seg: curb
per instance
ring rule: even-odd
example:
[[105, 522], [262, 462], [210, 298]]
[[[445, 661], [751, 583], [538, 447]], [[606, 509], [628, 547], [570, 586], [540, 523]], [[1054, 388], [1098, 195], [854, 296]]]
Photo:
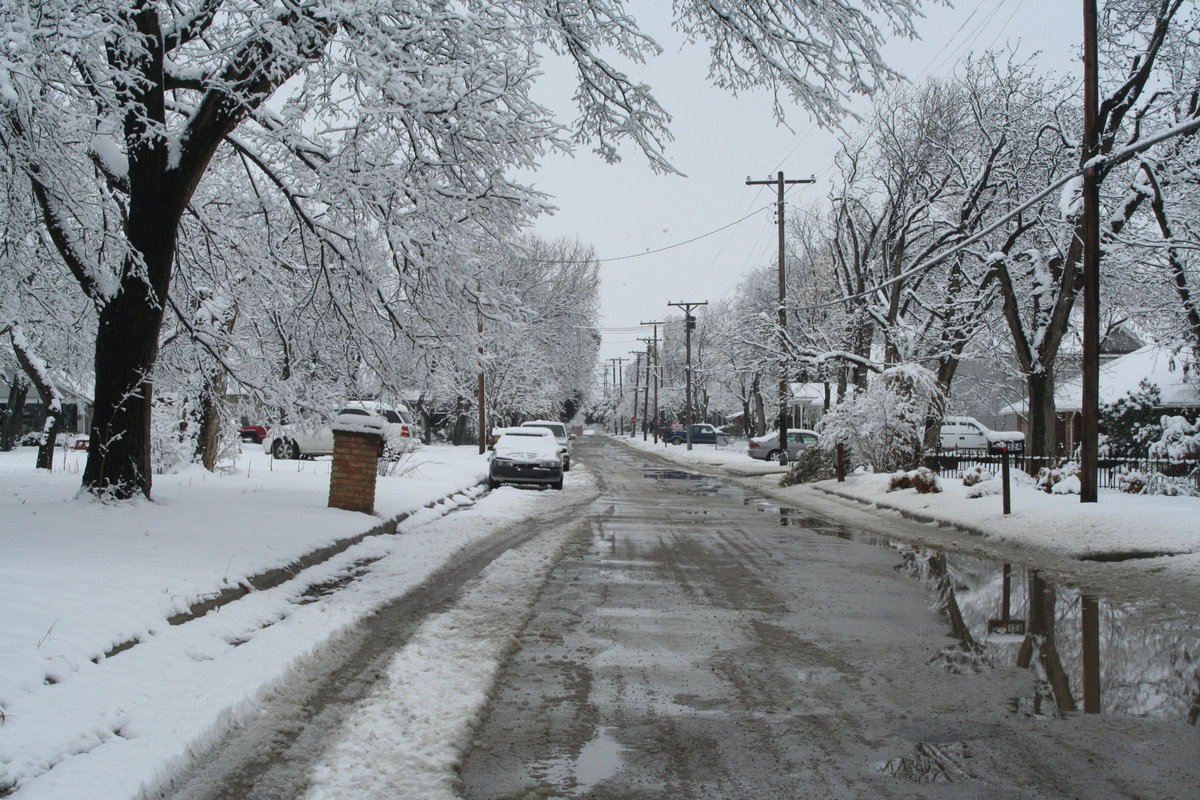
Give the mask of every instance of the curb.
[[867, 500], [828, 488], [810, 485], [813, 490], [844, 500], [852, 501], [864, 506], [897, 513], [905, 519], [922, 524], [932, 524], [942, 528], [948, 528], [956, 530], [968, 535], [983, 538], [991, 538], [985, 531], [955, 522], [930, 516], [894, 506], [874, 500]]

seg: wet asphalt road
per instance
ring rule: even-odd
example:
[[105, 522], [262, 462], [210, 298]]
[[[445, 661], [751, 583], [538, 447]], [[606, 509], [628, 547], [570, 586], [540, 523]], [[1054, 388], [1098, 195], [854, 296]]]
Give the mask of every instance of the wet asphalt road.
[[590, 510], [591, 532], [578, 539], [550, 578], [461, 767], [461, 795], [468, 800], [551, 797], [578, 798], [1193, 797], [1198, 776], [1195, 729], [1178, 723], [1089, 715], [1033, 715], [1016, 712], [1012, 698], [1028, 694], [1038, 677], [1033, 670], [990, 666], [963, 655], [944, 615], [937, 614], [923, 585], [897, 570], [897, 550], [850, 541], [839, 525], [814, 518], [797, 526], [797, 511], [783, 523], [778, 508], [733, 486], [659, 466], [604, 437], [590, 437], [577, 443], [577, 458], [602, 477], [603, 493]]

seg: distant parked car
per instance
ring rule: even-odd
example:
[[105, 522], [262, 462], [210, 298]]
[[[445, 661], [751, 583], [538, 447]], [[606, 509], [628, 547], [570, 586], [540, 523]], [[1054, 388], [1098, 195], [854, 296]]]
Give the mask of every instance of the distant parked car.
[[558, 442], [547, 428], [530, 426], [501, 429], [495, 443], [489, 446], [489, 463], [488, 484], [491, 489], [505, 483], [548, 486], [559, 491], [563, 488], [564, 469]]
[[[780, 451], [778, 430], [772, 433], [750, 439], [748, 445], [749, 455], [753, 458], [771, 461], [778, 461], [780, 457]], [[814, 431], [807, 429], [789, 429], [787, 433], [788, 441], [787, 447], [789, 460], [795, 458], [801, 450], [817, 444], [820, 436]]]
[[[372, 400], [353, 400], [338, 412], [338, 416], [347, 415], [358, 415], [379, 418], [383, 424], [384, 456], [396, 457], [417, 445], [417, 428], [410, 411], [402, 405], [391, 405]], [[284, 425], [272, 429], [262, 440], [264, 451], [279, 459], [294, 459], [332, 454], [334, 450], [334, 437], [331, 425], [327, 423], [316, 428], [299, 425]]]
[[[710, 424], [703, 423], [691, 425], [691, 444], [712, 444], [722, 446], [730, 444], [732, 437]], [[688, 440], [688, 433], [687, 428], [670, 432], [667, 438], [668, 442], [673, 445], [685, 444]]]
[[535, 427], [544, 428], [550, 431], [559, 445], [563, 463], [563, 471], [570, 471], [572, 445], [571, 441], [575, 438], [575, 434], [569, 431], [564, 423], [546, 420], [530, 420], [522, 423], [521, 427]]
[[985, 450], [996, 452], [1006, 448], [1009, 453], [1024, 453], [1025, 435], [1017, 431], [993, 431], [972, 417], [950, 416], [944, 418], [940, 431], [939, 446], [941, 450]]

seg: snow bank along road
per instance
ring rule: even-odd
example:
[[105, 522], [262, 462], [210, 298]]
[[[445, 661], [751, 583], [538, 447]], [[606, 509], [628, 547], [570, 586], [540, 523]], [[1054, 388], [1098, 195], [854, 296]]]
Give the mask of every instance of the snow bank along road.
[[[577, 493], [547, 493], [541, 512], [474, 542], [423, 583], [378, 610], [278, 687], [257, 716], [249, 719], [156, 796], [182, 798], [340, 798], [451, 797], [451, 779], [459, 743], [465, 741], [499, 666], [524, 624], [535, 595], [577, 524], [574, 509], [594, 495], [586, 470], [576, 470]], [[365, 579], [362, 572], [347, 572], [342, 583]], [[335, 583], [323, 588], [330, 595], [344, 588]], [[466, 516], [484, 512], [475, 507]]]
[[[582, 442], [576, 455], [602, 478], [603, 492], [542, 593], [461, 765], [461, 792], [467, 799], [537, 797], [624, 798], [932, 797], [1021, 798], [1193, 797], [1200, 782], [1200, 733], [1185, 720], [1196, 678], [1195, 665], [1172, 663], [1172, 651], [1195, 646], [1195, 620], [1181, 628], [1191, 644], [1178, 640], [1170, 619], [1158, 640], [1168, 666], [1114, 656], [1122, 646], [1105, 647], [1109, 677], [1142, 672], [1143, 681], [1122, 701], [1122, 687], [1109, 684], [1110, 695], [1133, 713], [1062, 713], [1073, 679], [1061, 666], [1073, 662], [1073, 639], [1063, 628], [1071, 618], [1070, 605], [1048, 590], [1032, 612], [1028, 600], [1014, 599], [1014, 612], [1036, 615], [1029, 670], [1016, 665], [1025, 637], [984, 638], [968, 631], [996, 607], [995, 584], [982, 566], [919, 554], [795, 509], [781, 509], [739, 487], [672, 468], [599, 437]], [[967, 632], [957, 639], [949, 617], [935, 612], [929, 591], [913, 575], [929, 574]], [[1037, 574], [1018, 569], [1023, 584], [1038, 585]], [[1159, 676], [1174, 669], [1176, 679], [1169, 689]], [[1123, 622], [1124, 609], [1114, 609], [1109, 623]]]

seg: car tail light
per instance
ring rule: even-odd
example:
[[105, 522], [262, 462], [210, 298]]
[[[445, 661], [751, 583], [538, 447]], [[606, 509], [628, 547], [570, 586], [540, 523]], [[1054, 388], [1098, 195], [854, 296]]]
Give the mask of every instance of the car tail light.
[[411, 431], [409, 425], [402, 425], [401, 428], [401, 434], [400, 434], [402, 438], [411, 438]]
[[756, 448], [760, 446], [761, 445], [757, 442], [752, 441], [748, 444], [750, 448]]

